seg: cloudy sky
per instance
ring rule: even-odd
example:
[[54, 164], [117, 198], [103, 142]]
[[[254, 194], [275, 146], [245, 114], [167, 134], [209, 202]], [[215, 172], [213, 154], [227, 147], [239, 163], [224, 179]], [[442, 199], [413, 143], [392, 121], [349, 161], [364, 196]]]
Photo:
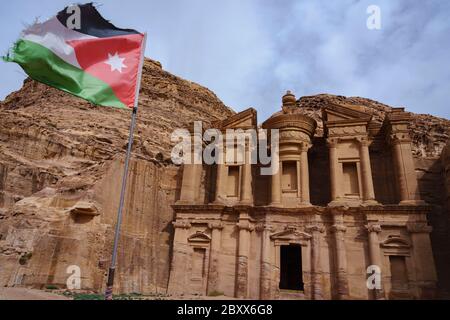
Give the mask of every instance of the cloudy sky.
[[[213, 1], [209, 0], [102, 0], [99, 9], [102, 15], [120, 27], [129, 27], [148, 32], [149, 38], [146, 55], [161, 62], [165, 70], [210, 88], [228, 105], [239, 111], [251, 106], [259, 110], [259, 122], [279, 109], [282, 94], [289, 89], [299, 96], [327, 93], [371, 98], [395, 106], [404, 106], [411, 111], [450, 118], [450, 0], [415, 1], [405, 0], [341, 0], [337, 1], [301, 0], [244, 0]], [[3, 3], [0, 15], [0, 53], [4, 54], [26, 24], [33, 22], [36, 17], [48, 18], [73, 1], [55, 0], [16, 0]], [[0, 62], [0, 99], [21, 87], [25, 75], [17, 65]], [[381, 30], [369, 30], [366, 23], [369, 16], [366, 9], [371, 5], [377, 5], [381, 11]]]

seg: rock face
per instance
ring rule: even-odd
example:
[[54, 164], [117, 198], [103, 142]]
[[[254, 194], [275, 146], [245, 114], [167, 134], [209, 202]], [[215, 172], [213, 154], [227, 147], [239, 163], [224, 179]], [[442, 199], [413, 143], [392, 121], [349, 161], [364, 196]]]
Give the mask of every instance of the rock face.
[[[50, 284], [65, 287], [69, 275], [67, 267], [74, 265], [80, 267], [82, 288], [100, 291], [103, 287], [112, 249], [113, 230], [116, 217], [131, 111], [92, 106], [85, 101], [27, 79], [21, 91], [9, 95], [0, 106], [0, 286], [29, 285], [40, 287]], [[169, 161], [172, 147], [171, 134], [175, 128], [186, 128], [189, 122], [199, 120], [209, 123], [233, 114], [210, 90], [165, 72], [157, 62], [147, 60], [144, 69], [137, 128], [136, 132], [120, 243], [116, 284], [118, 290], [125, 292], [151, 292], [167, 286], [169, 268], [173, 213], [171, 207], [177, 197], [179, 169]]]
[[[84, 101], [28, 79], [21, 90], [10, 95], [0, 106], [0, 286], [27, 285], [41, 287], [52, 284], [65, 288], [69, 275], [68, 266], [80, 266], [82, 288], [100, 291], [104, 288], [105, 277], [110, 257], [130, 115], [128, 111], [93, 106]], [[171, 206], [179, 197], [181, 170], [169, 161], [173, 144], [169, 137], [175, 128], [186, 128], [191, 121], [202, 121], [207, 125], [235, 114], [228, 108], [209, 90], [163, 71], [159, 63], [147, 59], [144, 69], [139, 113], [129, 180], [116, 279], [117, 290], [124, 292], [151, 292], [167, 289], [173, 237], [173, 211]], [[443, 287], [450, 285], [445, 279], [449, 256], [445, 248], [448, 243], [449, 215], [444, 188], [443, 166], [439, 157], [450, 135], [450, 121], [426, 115], [413, 115], [415, 120], [411, 125], [416, 166], [422, 197], [434, 206], [430, 218], [434, 227], [433, 242], [439, 277]], [[302, 111], [318, 121], [317, 136], [322, 135], [321, 107], [331, 103], [358, 105], [381, 121], [392, 107], [368, 99], [326, 95], [304, 97], [297, 101]]]
[[[439, 279], [439, 289], [443, 292], [450, 292], [450, 272], [447, 271], [450, 264], [450, 251], [447, 246], [450, 241], [450, 207], [447, 196], [444, 191], [446, 186], [450, 190], [448, 179], [450, 173], [445, 168], [450, 166], [450, 147], [445, 148], [450, 136], [450, 120], [422, 114], [411, 114], [413, 120], [410, 125], [410, 134], [412, 141], [412, 146], [421, 199], [432, 205], [432, 210], [428, 218], [433, 228], [431, 235], [434, 255]], [[323, 94], [319, 95], [303, 97], [297, 101], [303, 112], [312, 117], [319, 123], [315, 136], [320, 136], [324, 133], [320, 109], [330, 103], [334, 103], [342, 105], [357, 105], [365, 112], [372, 114], [379, 122], [383, 121], [387, 113], [391, 111], [392, 107], [372, 100], [358, 97], [347, 97]]]
[[441, 279], [440, 280], [443, 288], [450, 292], [450, 273], [446, 271], [450, 263], [450, 249], [448, 245], [450, 242], [450, 140], [442, 152], [441, 160], [443, 179], [443, 184], [445, 187], [445, 195], [442, 188], [438, 193], [441, 194], [443, 199], [442, 208], [440, 215], [436, 217], [435, 221], [438, 226], [434, 235], [434, 239], [436, 243], [436, 247], [438, 248], [439, 260], [442, 271], [440, 275]]

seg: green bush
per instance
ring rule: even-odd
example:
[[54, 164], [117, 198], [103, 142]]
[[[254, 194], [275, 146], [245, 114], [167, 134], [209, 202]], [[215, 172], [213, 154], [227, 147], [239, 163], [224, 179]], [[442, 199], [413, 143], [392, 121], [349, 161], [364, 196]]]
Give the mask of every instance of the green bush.
[[219, 291], [212, 291], [212, 292], [208, 294], [208, 296], [213, 297], [221, 296], [225, 294], [224, 293]]
[[104, 295], [98, 294], [90, 294], [77, 293], [73, 294], [73, 299], [76, 300], [104, 300]]
[[59, 288], [55, 285], [49, 284], [51, 285], [47, 285], [44, 287], [48, 290], [58, 290]]

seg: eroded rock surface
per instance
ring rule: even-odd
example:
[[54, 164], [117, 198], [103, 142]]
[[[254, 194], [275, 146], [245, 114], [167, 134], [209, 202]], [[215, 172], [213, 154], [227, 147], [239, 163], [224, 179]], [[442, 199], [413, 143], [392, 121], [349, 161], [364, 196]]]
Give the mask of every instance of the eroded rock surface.
[[[93, 106], [82, 100], [28, 79], [21, 90], [10, 95], [0, 106], [0, 286], [27, 285], [42, 287], [50, 284], [65, 287], [68, 276], [67, 268], [72, 265], [80, 266], [83, 288], [101, 290], [111, 254], [113, 233], [119, 197], [124, 155], [126, 150], [131, 111]], [[162, 70], [161, 64], [147, 59], [144, 69], [137, 128], [135, 136], [124, 220], [120, 242], [118, 273], [116, 279], [117, 289], [126, 292], [151, 292], [167, 286], [173, 213], [171, 207], [177, 197], [179, 169], [169, 161], [172, 147], [171, 134], [175, 128], [186, 128], [189, 122], [199, 120], [209, 123], [233, 114], [211, 91], [194, 83], [182, 79]]]
[[[0, 286], [29, 285], [41, 287], [51, 284], [65, 288], [68, 275], [67, 268], [73, 265], [80, 266], [83, 288], [101, 291], [104, 286], [111, 250], [130, 115], [129, 111], [93, 106], [82, 100], [28, 79], [21, 90], [10, 95], [0, 106]], [[126, 206], [119, 251], [119, 262], [116, 280], [117, 289], [123, 292], [145, 292], [166, 291], [171, 254], [173, 210], [171, 206], [179, 197], [181, 171], [169, 161], [172, 144], [169, 135], [177, 128], [186, 128], [191, 121], [203, 121], [206, 125], [234, 114], [208, 89], [165, 72], [159, 63], [147, 59], [144, 69], [139, 114], [129, 178]], [[450, 121], [428, 115], [414, 115], [411, 130], [416, 166], [422, 197], [434, 207], [430, 220], [433, 225], [433, 244], [440, 280], [445, 278], [448, 261], [449, 218], [443, 166], [440, 156], [450, 134]], [[320, 108], [330, 103], [358, 105], [381, 122], [392, 107], [368, 99], [326, 95], [302, 97], [298, 102], [299, 111], [308, 114], [318, 121], [317, 136], [323, 135]]]

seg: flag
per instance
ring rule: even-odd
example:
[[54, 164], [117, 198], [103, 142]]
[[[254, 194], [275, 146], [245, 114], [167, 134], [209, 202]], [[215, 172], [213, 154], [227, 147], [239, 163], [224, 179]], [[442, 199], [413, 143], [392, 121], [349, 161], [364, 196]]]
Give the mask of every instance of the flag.
[[10, 62], [18, 63], [31, 78], [89, 101], [97, 105], [121, 108], [132, 108], [134, 104], [137, 83], [144, 51], [144, 35], [134, 30], [118, 28], [102, 17], [92, 3], [68, 7], [52, 18], [42, 23], [35, 23], [23, 31], [19, 39], [4, 59]]

